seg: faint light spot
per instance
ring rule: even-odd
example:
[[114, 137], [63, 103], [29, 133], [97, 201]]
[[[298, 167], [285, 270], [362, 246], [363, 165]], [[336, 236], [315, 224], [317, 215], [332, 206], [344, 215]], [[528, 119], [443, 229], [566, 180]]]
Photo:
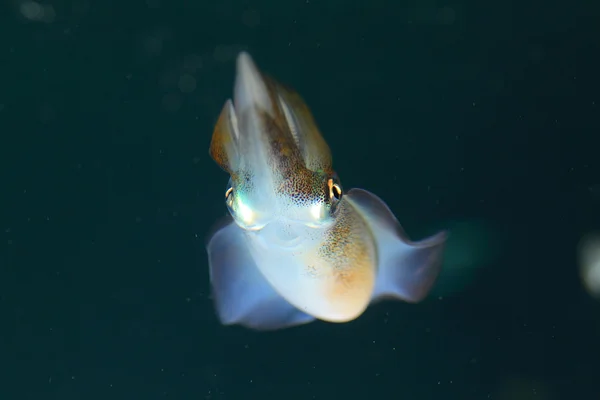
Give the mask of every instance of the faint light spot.
[[[588, 189], [590, 193], [591, 193], [593, 197], [600, 199], [600, 184], [593, 184], [589, 186], [588, 185]], [[0, 109], [1, 111], [1, 107]]]
[[28, 19], [38, 21], [43, 17], [44, 8], [38, 3], [34, 1], [24, 1], [20, 6], [20, 11], [23, 16]]
[[260, 23], [260, 15], [258, 11], [254, 10], [246, 10], [242, 15], [242, 23], [248, 27], [253, 28], [257, 27]]
[[580, 241], [578, 247], [578, 256], [580, 275], [584, 286], [590, 295], [600, 299], [600, 233], [592, 233], [584, 236]]
[[196, 80], [192, 75], [188, 74], [182, 74], [179, 79], [178, 86], [181, 92], [185, 93], [189, 93], [193, 92], [196, 88]]
[[19, 9], [23, 17], [31, 21], [40, 21], [49, 23], [54, 21], [56, 14], [54, 9], [52, 5], [42, 5], [35, 1], [24, 1], [20, 4]]

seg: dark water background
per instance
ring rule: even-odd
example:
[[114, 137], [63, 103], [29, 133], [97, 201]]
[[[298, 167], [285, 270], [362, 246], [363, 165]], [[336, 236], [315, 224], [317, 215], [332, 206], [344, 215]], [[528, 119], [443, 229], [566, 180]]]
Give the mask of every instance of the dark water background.
[[[0, 399], [118, 400], [123, 399], [490, 399], [511, 400], [600, 399], [600, 303], [585, 291], [578, 273], [577, 246], [583, 235], [600, 228], [599, 152], [600, 116], [600, 8], [595, 2], [373, 1], [332, 1], [50, 0], [42, 2], [11, 0], [3, 3], [0, 23]], [[240, 49], [249, 50], [261, 68], [298, 90], [310, 105], [333, 152], [335, 165], [345, 187], [363, 187], [383, 197], [415, 238], [442, 227], [453, 229], [444, 274], [429, 299], [418, 305], [382, 302], [349, 324], [316, 323], [270, 334], [219, 325], [210, 299], [204, 239], [212, 223], [226, 212], [222, 199], [227, 177], [207, 155], [213, 123], [232, 90], [234, 58]]]

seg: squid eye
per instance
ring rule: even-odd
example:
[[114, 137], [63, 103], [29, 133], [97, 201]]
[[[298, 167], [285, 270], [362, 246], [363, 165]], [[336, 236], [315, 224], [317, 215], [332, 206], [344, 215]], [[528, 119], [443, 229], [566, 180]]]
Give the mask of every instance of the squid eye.
[[229, 187], [226, 191], [225, 195], [226, 205], [231, 209], [233, 205], [233, 200], [234, 196], [233, 187]]
[[339, 183], [333, 182], [335, 181], [331, 178], [330, 178], [327, 183], [329, 200], [333, 203], [338, 201], [341, 200], [343, 192], [341, 187]]

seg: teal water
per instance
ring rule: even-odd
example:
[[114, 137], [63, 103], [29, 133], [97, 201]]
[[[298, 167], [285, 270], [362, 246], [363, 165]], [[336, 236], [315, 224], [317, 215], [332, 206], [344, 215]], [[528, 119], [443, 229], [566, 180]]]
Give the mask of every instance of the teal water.
[[[0, 19], [0, 176], [3, 187], [0, 205], [0, 400], [159, 399], [541, 399], [598, 398], [600, 304], [584, 289], [578, 273], [577, 245], [582, 236], [599, 229], [598, 176], [599, 83], [598, 7], [589, 3], [505, 2], [267, 1], [136, 1], [115, 3], [86, 0], [34, 2], [9, 1]], [[352, 323], [337, 325], [317, 322], [281, 332], [259, 333], [218, 324], [209, 294], [205, 237], [213, 223], [227, 212], [222, 198], [228, 178], [207, 155], [211, 132], [224, 101], [232, 94], [234, 58], [244, 48], [266, 72], [298, 90], [310, 106], [333, 152], [335, 167], [346, 189], [360, 186], [384, 197], [411, 236], [424, 236], [440, 228], [452, 229], [444, 271], [432, 295], [418, 306], [392, 302], [377, 304]]]

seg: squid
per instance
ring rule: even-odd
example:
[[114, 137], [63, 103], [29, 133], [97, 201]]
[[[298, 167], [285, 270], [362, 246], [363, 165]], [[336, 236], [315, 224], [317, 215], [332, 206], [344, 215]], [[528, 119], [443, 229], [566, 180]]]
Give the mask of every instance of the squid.
[[247, 52], [241, 52], [237, 58], [233, 100], [227, 100], [214, 128], [209, 153], [212, 158], [230, 177], [224, 198], [229, 215], [219, 222], [207, 241], [207, 248], [212, 296], [220, 323], [227, 325], [239, 325], [256, 330], [274, 330], [305, 324], [315, 320], [341, 324], [358, 318], [369, 305], [387, 298], [413, 303], [424, 300], [440, 273], [447, 233], [443, 231], [419, 241], [411, 241], [388, 206], [377, 196], [363, 189], [344, 190], [339, 177], [333, 169], [331, 152], [306, 104], [297, 93], [262, 73]]

